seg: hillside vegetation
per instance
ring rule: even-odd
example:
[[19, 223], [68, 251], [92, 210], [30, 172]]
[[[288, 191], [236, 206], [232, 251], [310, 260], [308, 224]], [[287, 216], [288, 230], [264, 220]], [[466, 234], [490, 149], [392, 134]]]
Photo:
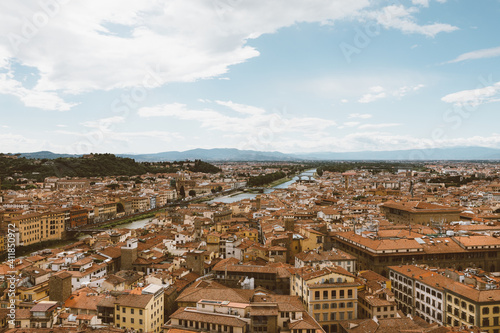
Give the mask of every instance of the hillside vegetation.
[[180, 170], [189, 170], [195, 172], [215, 173], [220, 172], [220, 169], [209, 163], [199, 160], [193, 161], [146, 163], [139, 163], [130, 158], [124, 158], [118, 157], [112, 154], [94, 154], [92, 158], [74, 157], [68, 157], [52, 159], [30, 159], [22, 157], [16, 159], [0, 156], [0, 178], [2, 181], [2, 188], [12, 188], [12, 185], [22, 183], [24, 179], [35, 180], [39, 182], [50, 176], [63, 177], [92, 177], [115, 176], [127, 176], [142, 175], [148, 173], [169, 173], [176, 172]]

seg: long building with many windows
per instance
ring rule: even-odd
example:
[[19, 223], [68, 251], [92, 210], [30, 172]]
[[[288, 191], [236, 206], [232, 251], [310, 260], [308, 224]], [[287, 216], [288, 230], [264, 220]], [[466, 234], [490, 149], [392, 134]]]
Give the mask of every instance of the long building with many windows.
[[383, 230], [366, 234], [358, 234], [352, 231], [337, 233], [331, 238], [336, 247], [358, 258], [358, 270], [370, 269], [386, 277], [388, 273], [387, 266], [414, 263], [443, 268], [450, 268], [461, 270], [467, 267], [480, 267], [486, 271], [493, 272], [500, 268], [500, 239], [490, 236], [480, 235], [466, 236], [434, 237], [417, 232], [413, 230], [400, 230], [396, 232], [392, 230]]
[[[413, 265], [389, 266], [389, 273], [394, 294], [399, 308], [406, 314], [417, 315], [431, 323], [438, 323], [445, 326], [458, 326], [467, 327], [476, 326], [481, 328], [482, 332], [495, 333], [500, 333], [500, 289], [483, 289], [478, 283], [475, 287], [470, 284], [465, 284], [466, 280], [462, 277], [461, 282], [445, 276], [444, 270], [428, 269]], [[466, 281], [473, 284], [472, 279]]]
[[52, 211], [40, 213], [31, 213], [5, 218], [5, 222], [14, 224], [16, 228], [16, 246], [25, 246], [45, 241], [62, 239], [64, 236], [65, 228], [66, 224], [70, 217], [69, 210], [60, 209]]

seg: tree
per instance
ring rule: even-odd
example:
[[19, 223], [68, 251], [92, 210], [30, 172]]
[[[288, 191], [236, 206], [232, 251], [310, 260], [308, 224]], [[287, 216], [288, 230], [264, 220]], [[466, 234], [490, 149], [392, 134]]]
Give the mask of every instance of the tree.
[[189, 193], [188, 191], [189, 196], [193, 196], [192, 197], [196, 196], [196, 191], [194, 190], [189, 190]]
[[181, 186], [179, 190], [179, 193], [181, 197], [185, 197], [185, 191], [184, 186]]

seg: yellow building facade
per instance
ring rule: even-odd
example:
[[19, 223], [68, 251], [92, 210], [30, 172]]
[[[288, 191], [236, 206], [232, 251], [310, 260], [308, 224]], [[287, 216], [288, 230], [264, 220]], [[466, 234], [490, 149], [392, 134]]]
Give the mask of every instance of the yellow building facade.
[[137, 332], [160, 332], [165, 320], [164, 315], [164, 294], [163, 289], [159, 287], [160, 289], [151, 294], [131, 295], [125, 295], [118, 297], [117, 301], [115, 304], [115, 311], [114, 320], [115, 326], [125, 329], [134, 330]]
[[8, 219], [9, 223], [13, 223], [16, 227], [17, 231], [16, 240], [16, 245], [26, 246], [44, 241], [63, 239], [65, 228], [66, 215], [65, 211], [52, 211], [54, 212], [36, 213], [15, 216]]
[[304, 267], [291, 278], [290, 294], [299, 296], [303, 302], [310, 315], [322, 326], [326, 333], [336, 332], [340, 332], [339, 321], [345, 320], [357, 319], [358, 298], [357, 294], [360, 284], [356, 281], [354, 276], [345, 270], [339, 267], [335, 268], [327, 267], [320, 270], [314, 270], [309, 267]]

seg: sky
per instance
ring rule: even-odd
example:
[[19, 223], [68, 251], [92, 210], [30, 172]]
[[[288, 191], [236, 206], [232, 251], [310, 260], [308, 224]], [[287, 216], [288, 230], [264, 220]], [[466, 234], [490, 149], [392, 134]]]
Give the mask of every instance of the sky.
[[59, 153], [150, 153], [198, 148], [232, 148], [290, 153], [366, 151], [475, 146], [500, 148], [500, 19], [500, 0], [467, 1], [463, 0], [174, 0], [61, 0], [17, 1], [0, 0], [0, 153], [14, 153], [47, 150]]

